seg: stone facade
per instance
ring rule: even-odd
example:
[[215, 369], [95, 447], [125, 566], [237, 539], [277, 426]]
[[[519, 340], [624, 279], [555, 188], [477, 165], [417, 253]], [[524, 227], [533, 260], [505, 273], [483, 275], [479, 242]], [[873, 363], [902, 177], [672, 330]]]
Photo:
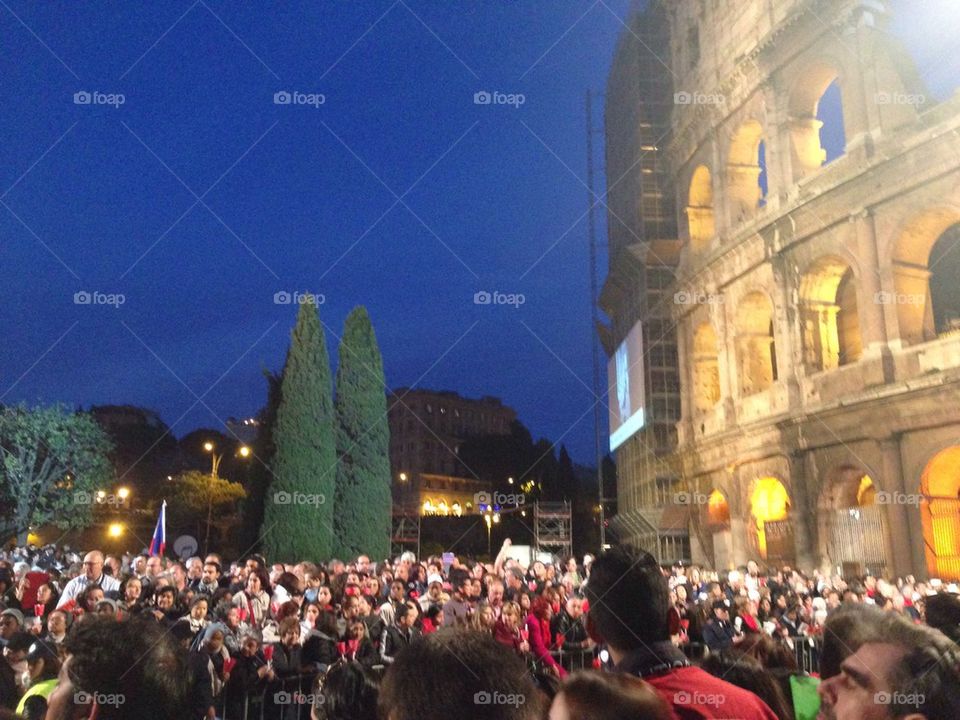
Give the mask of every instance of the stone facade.
[[[647, 546], [668, 531], [687, 534], [689, 543], [653, 547], [664, 561], [686, 559], [729, 568], [755, 558], [846, 572], [881, 571], [922, 576], [960, 577], [960, 306], [952, 252], [960, 253], [960, 96], [938, 103], [929, 97], [909, 57], [887, 30], [895, 21], [883, 0], [656, 0], [629, 21], [636, 39], [621, 42], [611, 74], [606, 109], [611, 266], [600, 304], [613, 322], [602, 334], [609, 351], [634, 323], [667, 314], [674, 325], [680, 404], [675, 436], [660, 439], [643, 431], [617, 450], [621, 539]], [[630, 85], [635, 53], [650, 53], [640, 39], [658, 32], [669, 38], [669, 51], [658, 57], [671, 83], [667, 131], [652, 150], [641, 150], [629, 126], [656, 115], [665, 98], [639, 95]], [[621, 181], [631, 159], [656, 154], [658, 184], [675, 217], [676, 238], [652, 234], [644, 229], [638, 162]], [[818, 105], [830, 87], [840, 88], [844, 153], [827, 164]], [[656, 303], [637, 303], [628, 282], [649, 266], [670, 269], [673, 281]]]

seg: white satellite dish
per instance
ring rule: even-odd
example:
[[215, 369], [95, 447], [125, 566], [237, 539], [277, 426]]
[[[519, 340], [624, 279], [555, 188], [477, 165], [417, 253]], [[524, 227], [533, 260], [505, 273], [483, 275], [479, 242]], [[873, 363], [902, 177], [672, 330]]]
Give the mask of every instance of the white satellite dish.
[[189, 535], [180, 535], [175, 541], [173, 547], [175, 553], [182, 559], [186, 559], [196, 554], [198, 547], [198, 541], [193, 537]]

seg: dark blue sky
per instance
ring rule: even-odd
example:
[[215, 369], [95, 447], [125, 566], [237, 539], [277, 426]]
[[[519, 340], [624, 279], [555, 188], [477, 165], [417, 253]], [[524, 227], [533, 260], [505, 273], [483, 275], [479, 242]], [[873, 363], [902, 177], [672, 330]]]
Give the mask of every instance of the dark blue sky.
[[[157, 409], [177, 434], [257, 411], [266, 395], [260, 368], [280, 368], [295, 315], [294, 307], [274, 304], [274, 293], [307, 289], [326, 296], [321, 311], [333, 359], [344, 316], [358, 303], [369, 307], [380, 340], [389, 384], [454, 389], [469, 396], [495, 394], [514, 407], [534, 434], [565, 442], [576, 460], [590, 462], [593, 455], [589, 304], [586, 231], [584, 92], [602, 89], [628, 0], [460, 0], [343, 0], [296, 3], [43, 3], [3, 0], [0, 4], [0, 303], [0, 402], [131, 403]], [[900, 16], [933, 84], [954, 76], [956, 65], [943, 20]], [[524, 294], [521, 308], [474, 305], [479, 290]], [[475, 105], [474, 92], [524, 93], [522, 107]], [[277, 91], [325, 94], [322, 107], [273, 104]], [[76, 305], [75, 292], [123, 293], [122, 307]], [[79, 91], [124, 94], [122, 106], [74, 104]]]

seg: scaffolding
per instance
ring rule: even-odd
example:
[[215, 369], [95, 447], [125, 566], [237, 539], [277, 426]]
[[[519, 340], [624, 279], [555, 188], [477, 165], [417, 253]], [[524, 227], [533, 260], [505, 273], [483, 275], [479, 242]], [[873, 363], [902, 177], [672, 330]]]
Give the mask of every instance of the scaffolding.
[[534, 507], [534, 525], [535, 545], [537, 552], [549, 552], [564, 558], [572, 556], [572, 511], [570, 502], [537, 502]]
[[420, 554], [421, 518], [419, 507], [413, 506], [409, 507], [394, 504], [392, 515], [391, 542], [391, 556], [395, 557], [406, 551], [413, 551], [419, 559]]

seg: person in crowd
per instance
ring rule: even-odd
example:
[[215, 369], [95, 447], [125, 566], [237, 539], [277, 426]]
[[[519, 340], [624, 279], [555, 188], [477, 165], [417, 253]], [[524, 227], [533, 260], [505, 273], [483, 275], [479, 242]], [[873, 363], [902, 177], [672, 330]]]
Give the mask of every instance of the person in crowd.
[[12, 669], [17, 689], [17, 695], [20, 696], [26, 688], [28, 681], [26, 676], [28, 668], [26, 658], [30, 648], [35, 639], [29, 632], [21, 631], [13, 635], [3, 650], [3, 658], [0, 663], [8, 665]]
[[165, 627], [171, 627], [181, 618], [181, 611], [176, 604], [176, 592], [173, 587], [167, 586], [159, 589], [154, 596], [154, 605], [151, 611], [152, 615], [156, 621]]
[[352, 661], [337, 663], [323, 678], [316, 694], [321, 698], [320, 702], [314, 704], [312, 720], [377, 720], [377, 704], [379, 688], [377, 683], [361, 663]]
[[182, 720], [189, 717], [187, 711], [188, 677], [186, 659], [159, 625], [134, 618], [122, 621], [106, 617], [91, 616], [78, 623], [65, 642], [67, 657], [60, 670], [58, 683], [50, 695], [46, 720], [145, 720]]
[[567, 675], [566, 671], [553, 657], [550, 652], [551, 638], [550, 622], [552, 618], [552, 609], [548, 600], [539, 595], [532, 603], [530, 611], [526, 618], [524, 628], [527, 633], [530, 651], [535, 659], [544, 665], [547, 669], [561, 679]]
[[61, 664], [57, 648], [46, 641], [35, 639], [26, 653], [26, 657], [29, 679], [29, 684], [17, 705], [16, 712], [28, 720], [42, 720], [46, 715], [49, 697], [57, 683]]
[[188, 667], [190, 675], [190, 693], [189, 704], [192, 717], [196, 720], [203, 718], [213, 720], [218, 716], [217, 707], [222, 704], [222, 692], [226, 683], [229, 679], [229, 673], [225, 668], [225, 660], [230, 657], [224, 646], [225, 629], [220, 623], [211, 623], [203, 628], [195, 647], [189, 652]]
[[411, 644], [391, 665], [385, 674], [378, 701], [380, 717], [389, 720], [422, 720], [426, 717], [456, 719], [481, 717], [487, 720], [541, 720], [545, 714], [545, 703], [520, 658], [488, 635], [460, 628], [444, 628], [419, 642]]
[[713, 618], [703, 627], [703, 640], [711, 652], [716, 652], [729, 648], [738, 641], [739, 635], [730, 620], [729, 609], [726, 600], [714, 600], [712, 604]]
[[428, 575], [427, 590], [417, 599], [421, 607], [421, 611], [425, 613], [431, 605], [437, 605], [442, 606], [445, 601], [443, 598], [443, 577], [439, 574]]
[[443, 606], [445, 627], [465, 624], [468, 620], [471, 610], [469, 599], [472, 592], [472, 580], [466, 570], [459, 568], [452, 568], [449, 574], [449, 579], [452, 589], [451, 597]]
[[583, 619], [583, 598], [572, 594], [567, 599], [563, 607], [550, 624], [554, 639], [559, 637], [559, 646], [564, 653], [580, 654], [592, 650], [595, 644], [589, 637]]
[[388, 628], [381, 646], [381, 661], [388, 666], [394, 662], [398, 653], [403, 649], [418, 642], [422, 638], [422, 634], [415, 624], [417, 620], [419, 607], [414, 601], [408, 601], [396, 609], [395, 624]]
[[269, 588], [269, 581], [264, 571], [258, 568], [249, 571], [244, 588], [233, 596], [233, 603], [241, 609], [241, 620], [246, 614], [245, 621], [256, 627], [262, 627], [269, 618], [270, 606], [270, 596], [265, 588]]
[[192, 603], [188, 614], [178, 619], [178, 622], [189, 624], [190, 629], [194, 636], [201, 632], [207, 625], [209, 621], [207, 617], [208, 611], [208, 601], [207, 597], [202, 595], [195, 598]]
[[907, 718], [911, 720], [946, 720], [960, 717], [960, 648], [942, 633], [927, 626], [915, 624], [894, 613], [885, 613], [873, 623], [866, 623], [859, 647], [842, 660], [837, 674], [824, 678], [819, 690], [824, 707], [820, 714], [839, 720]]
[[335, 614], [327, 611], [320, 611], [314, 624], [303, 641], [302, 661], [303, 665], [313, 671], [324, 673], [339, 657], [337, 645], [338, 641], [337, 619]]
[[626, 718], [634, 720], [671, 720], [675, 718], [668, 705], [649, 684], [640, 679], [618, 673], [600, 673], [592, 671], [580, 671], [570, 676], [553, 699], [549, 714], [549, 720], [620, 720]]
[[104, 573], [104, 556], [102, 552], [95, 550], [85, 554], [83, 561], [83, 573], [69, 581], [64, 588], [57, 604], [59, 609], [69, 602], [76, 599], [88, 585], [96, 585], [102, 588], [104, 592], [119, 592], [120, 584], [118, 579]]
[[128, 613], [133, 613], [140, 612], [143, 606], [142, 602], [143, 590], [142, 580], [133, 574], [122, 581], [120, 593], [121, 604]]
[[713, 652], [700, 664], [703, 669], [714, 676], [749, 691], [764, 701], [780, 720], [795, 720], [794, 708], [785, 696], [782, 688], [773, 675], [769, 673], [759, 661], [737, 649], [732, 648], [724, 651]]
[[353, 622], [348, 628], [346, 638], [343, 644], [343, 658], [358, 662], [366, 669], [372, 669], [380, 663], [380, 656], [377, 649], [367, 636], [365, 624], [358, 620]]
[[480, 605], [475, 613], [471, 617], [472, 624], [478, 630], [486, 632], [493, 633], [496, 622], [496, 618], [493, 609], [484, 603]]
[[[199, 568], [199, 576], [188, 585], [199, 595], [206, 595], [211, 597], [216, 594], [220, 587], [220, 578], [222, 571], [220, 564], [214, 560], [210, 560], [201, 564]], [[193, 558], [199, 563], [199, 558]]]
[[15, 634], [23, 630], [25, 623], [25, 619], [23, 614], [18, 608], [8, 608], [0, 612], [0, 647], [4, 647]]
[[261, 695], [270, 683], [276, 679], [276, 674], [261, 650], [262, 643], [260, 631], [255, 628], [246, 628], [240, 638], [240, 652], [232, 658], [237, 660], [226, 681], [225, 695], [226, 717], [231, 718], [246, 718], [245, 708], [249, 698]]
[[66, 637], [68, 627], [67, 622], [67, 614], [60, 610], [54, 610], [46, 616], [46, 632], [41, 638], [57, 647], [61, 646]]
[[503, 607], [501, 616], [494, 628], [494, 636], [497, 641], [509, 647], [517, 653], [522, 656], [530, 651], [529, 642], [523, 637], [522, 624], [522, 613], [519, 605], [515, 602], [506, 602]]
[[273, 645], [274, 649], [272, 660], [274, 670], [277, 677], [281, 679], [295, 676], [303, 672], [304, 666], [302, 660], [302, 649], [300, 643], [300, 627], [298, 618], [294, 616], [286, 618], [280, 623], [278, 633], [281, 640]]
[[[767, 705], [756, 696], [690, 665], [689, 661], [670, 641], [667, 619], [670, 600], [667, 582], [654, 558], [648, 553], [625, 546], [608, 550], [593, 562], [586, 590], [589, 607], [587, 618], [588, 632], [597, 643], [605, 643], [617, 671], [640, 677], [650, 683], [679, 716], [685, 718], [739, 718], [743, 720], [772, 720], [776, 717]], [[723, 704], [698, 702], [706, 698], [724, 697]]]
[[443, 610], [441, 606], [437, 605], [430, 605], [423, 613], [421, 623], [423, 635], [427, 635], [437, 631], [443, 624]]
[[394, 623], [397, 609], [405, 603], [406, 599], [406, 591], [405, 584], [400, 581], [393, 581], [390, 585], [389, 598], [379, 606], [378, 613], [385, 626], [390, 628]]

